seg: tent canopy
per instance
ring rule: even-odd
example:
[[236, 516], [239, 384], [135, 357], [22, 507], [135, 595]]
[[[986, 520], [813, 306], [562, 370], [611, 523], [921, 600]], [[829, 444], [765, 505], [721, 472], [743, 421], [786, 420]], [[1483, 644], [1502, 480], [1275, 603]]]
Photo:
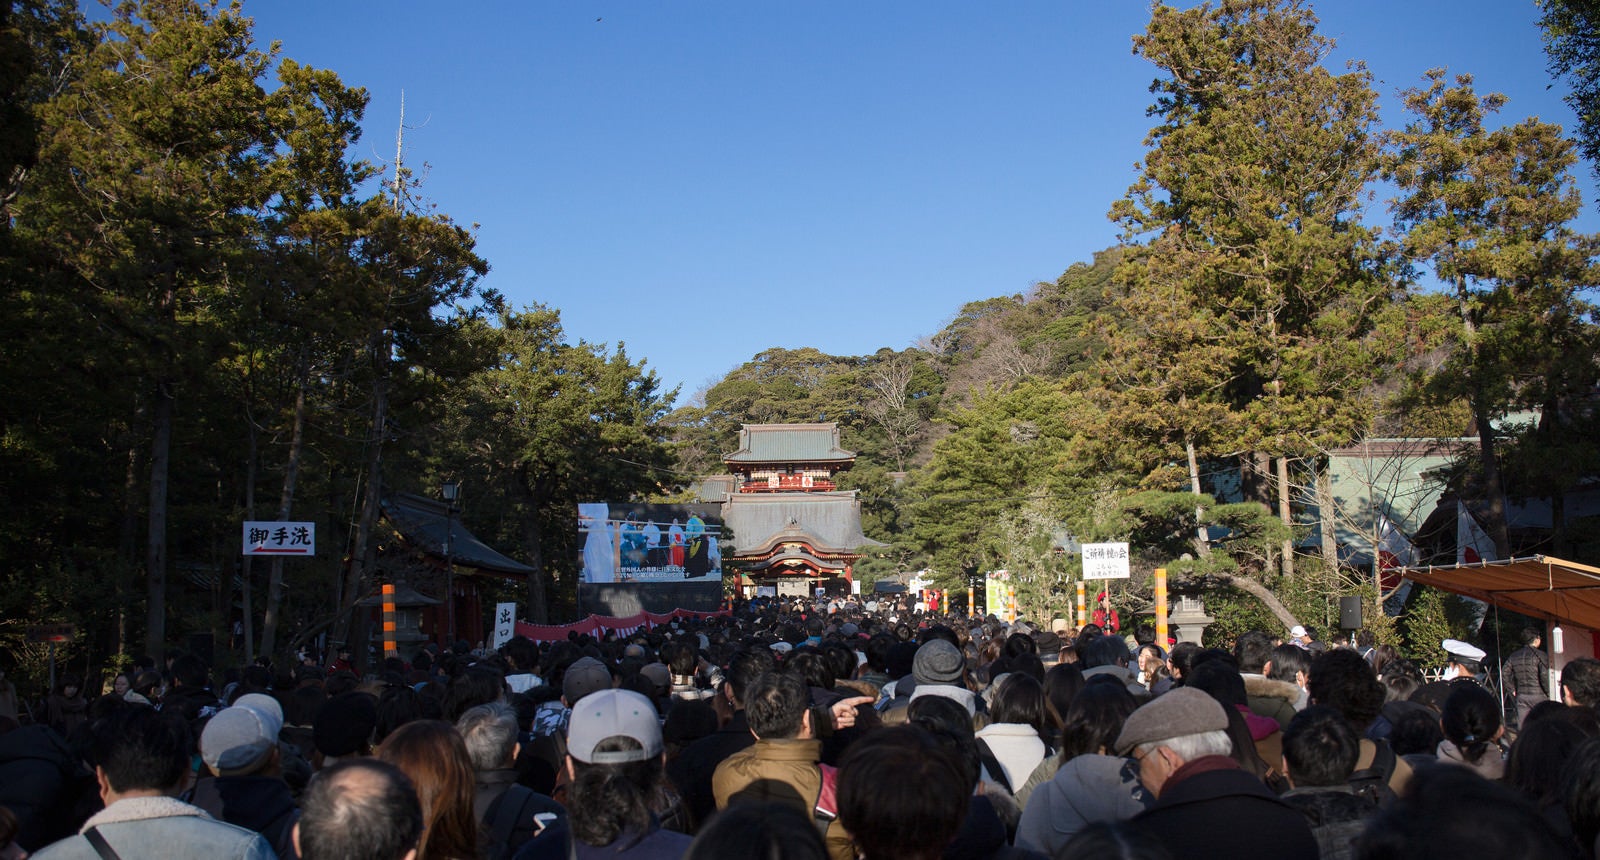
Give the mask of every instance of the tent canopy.
[[1532, 617], [1570, 624], [1592, 630], [1600, 630], [1600, 568], [1540, 555], [1526, 558], [1435, 567], [1401, 569], [1400, 573], [1414, 582], [1472, 598]]

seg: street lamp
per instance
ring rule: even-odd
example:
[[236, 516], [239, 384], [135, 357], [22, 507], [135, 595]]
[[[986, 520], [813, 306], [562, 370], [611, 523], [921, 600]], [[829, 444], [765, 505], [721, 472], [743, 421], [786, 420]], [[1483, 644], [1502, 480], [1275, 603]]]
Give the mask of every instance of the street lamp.
[[446, 503], [447, 526], [444, 543], [444, 548], [447, 571], [447, 615], [448, 645], [453, 648], [456, 638], [455, 605], [453, 559], [453, 520], [457, 509], [456, 504], [459, 498], [461, 486], [458, 481], [447, 479], [441, 484], [441, 497]]

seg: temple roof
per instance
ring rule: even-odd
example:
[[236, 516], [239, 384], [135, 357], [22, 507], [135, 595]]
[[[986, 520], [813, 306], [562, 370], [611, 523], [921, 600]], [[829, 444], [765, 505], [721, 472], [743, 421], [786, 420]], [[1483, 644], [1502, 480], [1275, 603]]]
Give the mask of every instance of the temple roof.
[[806, 543], [818, 552], [852, 554], [860, 549], [885, 545], [864, 536], [860, 524], [860, 504], [854, 491], [838, 491], [731, 495], [723, 507], [725, 525], [733, 534], [736, 554], [767, 553], [782, 542], [799, 541]]
[[824, 575], [837, 575], [849, 566], [850, 559], [824, 557], [808, 552], [802, 548], [783, 548], [782, 550], [758, 562], [751, 562], [750, 572], [765, 575], [792, 573], [802, 569], [815, 570]]
[[393, 526], [406, 540], [429, 554], [444, 557], [444, 547], [447, 530], [450, 538], [450, 556], [455, 565], [508, 574], [526, 574], [534, 572], [534, 568], [521, 564], [491, 548], [466, 529], [459, 517], [449, 517], [444, 502], [410, 494], [396, 494], [383, 499], [382, 511]]
[[787, 463], [824, 463], [847, 464], [855, 459], [855, 453], [839, 447], [840, 433], [837, 423], [819, 423], [815, 424], [767, 424], [743, 425], [740, 430], [739, 449], [723, 456], [724, 462], [731, 464]]

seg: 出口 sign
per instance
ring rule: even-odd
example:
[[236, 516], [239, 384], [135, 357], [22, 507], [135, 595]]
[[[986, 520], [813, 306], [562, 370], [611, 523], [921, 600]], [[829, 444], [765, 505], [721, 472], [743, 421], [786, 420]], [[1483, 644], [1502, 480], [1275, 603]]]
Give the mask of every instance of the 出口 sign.
[[315, 552], [315, 524], [310, 522], [265, 521], [246, 521], [243, 525], [243, 555], [284, 556], [313, 556]]
[[1130, 577], [1129, 544], [1125, 542], [1114, 543], [1082, 544], [1083, 579], [1088, 580], [1113, 579], [1125, 579]]

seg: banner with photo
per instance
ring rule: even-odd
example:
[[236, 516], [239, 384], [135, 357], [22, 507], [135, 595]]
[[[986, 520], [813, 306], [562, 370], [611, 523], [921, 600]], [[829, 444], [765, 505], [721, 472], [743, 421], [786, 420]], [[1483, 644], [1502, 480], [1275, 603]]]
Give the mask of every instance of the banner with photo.
[[581, 582], [594, 584], [688, 582], [720, 582], [724, 532], [719, 505], [624, 504], [599, 502], [578, 504], [578, 522], [581, 551]]

